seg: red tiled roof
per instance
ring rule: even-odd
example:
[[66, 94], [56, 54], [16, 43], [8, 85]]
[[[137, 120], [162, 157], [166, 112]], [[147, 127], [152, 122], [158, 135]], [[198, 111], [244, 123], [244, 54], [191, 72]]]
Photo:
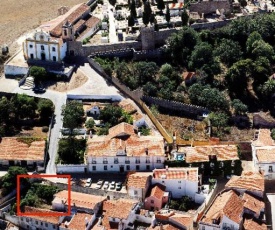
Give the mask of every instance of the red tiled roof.
[[72, 218], [70, 222], [66, 222], [61, 224], [61, 227], [71, 230], [79, 230], [86, 229], [86, 221], [90, 221], [92, 217], [92, 215], [85, 213], [75, 213], [75, 214]]
[[260, 214], [260, 211], [265, 208], [265, 203], [261, 200], [247, 193], [244, 193], [243, 198], [242, 198], [244, 202], [244, 207], [256, 213], [256, 214]]
[[153, 177], [157, 179], [182, 179], [192, 181], [198, 181], [198, 168], [168, 168], [166, 169], [154, 169], [153, 172]]
[[201, 162], [205, 162], [209, 161], [209, 156], [216, 156], [218, 161], [234, 160], [238, 160], [239, 159], [238, 155], [237, 146], [235, 145], [217, 145], [213, 146], [206, 146], [186, 147], [182, 147], [178, 149], [178, 152], [182, 152], [186, 154], [186, 162], [188, 163]]
[[256, 155], [259, 162], [259, 163], [274, 162], [275, 162], [275, 145], [274, 147], [261, 149], [256, 149]]
[[162, 200], [163, 197], [165, 192], [165, 186], [160, 184], [156, 184], [152, 189], [150, 195], [152, 197], [154, 197], [158, 199], [158, 200]]
[[146, 185], [148, 181], [150, 176], [152, 176], [152, 173], [140, 172], [132, 174], [128, 177], [127, 184], [127, 188], [133, 187], [134, 188], [142, 188], [142, 189], [146, 188]]
[[85, 22], [85, 20], [81, 19], [73, 26], [75, 32], [76, 31], [79, 29], [80, 29], [80, 27], [84, 26]]
[[271, 137], [271, 133], [269, 129], [259, 129], [258, 134], [258, 138], [252, 142], [253, 145], [258, 147], [267, 146], [271, 146], [275, 145], [274, 141]]
[[255, 221], [252, 219], [244, 219], [243, 227], [245, 227], [242, 229], [247, 230], [267, 230], [267, 226], [263, 223], [259, 223]]
[[241, 176], [232, 176], [225, 186], [225, 188], [229, 188], [244, 189], [250, 191], [259, 191], [263, 192], [264, 190], [264, 177], [260, 174], [256, 172], [243, 172]]
[[186, 229], [189, 229], [189, 227], [193, 226], [193, 217], [190, 215], [185, 214], [175, 213], [175, 215], [170, 217], [170, 219], [172, 219], [177, 222], [186, 227]]
[[102, 225], [108, 229], [112, 228], [111, 227], [110, 225], [109, 218], [127, 219], [131, 211], [138, 202], [139, 201], [136, 201], [128, 199], [120, 199], [118, 200], [107, 200], [103, 202], [103, 213], [104, 217], [102, 221]]
[[[71, 191], [71, 206], [75, 205], [77, 207], [90, 209], [94, 209], [95, 205], [106, 200], [106, 198], [102, 196], [99, 196], [93, 195], [77, 192]], [[64, 190], [59, 192], [54, 195], [55, 199], [54, 198], [53, 203], [57, 202], [58, 203], [63, 201], [63, 202], [67, 204], [68, 195], [68, 191], [66, 190]]]
[[45, 148], [45, 142], [44, 140], [38, 141], [34, 141], [29, 145], [21, 141], [20, 142], [20, 138], [12, 137], [3, 137], [1, 142], [0, 143], [0, 159], [3, 160], [25, 160], [42, 161], [44, 160]]
[[[46, 216], [41, 215], [37, 216], [33, 215], [29, 217], [35, 219], [42, 221], [54, 224], [59, 224], [59, 216]], [[60, 212], [57, 212], [46, 209], [42, 209], [33, 207], [25, 206], [25, 212], [28, 213], [39, 213], [44, 214], [42, 213], [52, 214], [60, 214]]]
[[76, 20], [81, 17], [81, 15], [88, 11], [90, 11], [90, 7], [84, 3], [71, 10], [66, 13], [66, 17], [64, 17], [63, 21], [62, 21], [51, 30], [50, 32], [52, 36], [59, 37], [62, 35], [62, 27], [67, 21], [71, 24], [75, 22], [75, 20]]
[[[125, 154], [128, 156], [164, 156], [164, 144], [162, 136], [143, 136], [139, 137], [134, 131], [134, 127], [131, 125], [126, 123], [122, 123], [116, 126], [115, 126], [109, 130], [109, 135], [95, 138], [88, 140], [86, 151], [87, 156], [116, 156], [119, 150], [126, 150]], [[149, 150], [147, 155], [146, 150]]]
[[[211, 224], [213, 223], [213, 220], [218, 220], [222, 221], [223, 216], [227, 217], [236, 223], [240, 223], [242, 219], [241, 215], [243, 210], [243, 202], [239, 196], [233, 190], [229, 190], [229, 191], [224, 192], [217, 196], [211, 207], [209, 209], [205, 214], [201, 221], [201, 222]], [[218, 221], [217, 225], [221, 224]]]

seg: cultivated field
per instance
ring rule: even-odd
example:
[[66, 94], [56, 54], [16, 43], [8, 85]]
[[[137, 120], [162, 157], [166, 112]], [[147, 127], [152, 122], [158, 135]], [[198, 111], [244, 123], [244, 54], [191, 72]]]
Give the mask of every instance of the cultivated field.
[[1, 33], [0, 40], [0, 47], [4, 44], [9, 45], [11, 53], [15, 52], [18, 47], [16, 43], [12, 44], [16, 39], [28, 31], [37, 28], [41, 23], [49, 20], [58, 16], [57, 10], [62, 6], [66, 6], [70, 7], [79, 3], [86, 2], [82, 0], [19, 0], [2, 0], [0, 10], [0, 29]]

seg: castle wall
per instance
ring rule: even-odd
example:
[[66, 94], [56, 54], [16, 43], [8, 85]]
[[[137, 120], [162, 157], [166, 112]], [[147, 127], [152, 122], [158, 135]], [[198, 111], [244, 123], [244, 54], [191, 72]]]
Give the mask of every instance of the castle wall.
[[224, 9], [226, 13], [227, 12], [231, 11], [231, 9], [230, 4], [228, 0], [216, 0], [212, 1], [203, 1], [195, 3], [191, 3], [189, 8], [190, 12], [197, 12], [200, 14], [204, 13], [205, 14], [215, 13], [217, 9], [222, 10], [220, 9]]

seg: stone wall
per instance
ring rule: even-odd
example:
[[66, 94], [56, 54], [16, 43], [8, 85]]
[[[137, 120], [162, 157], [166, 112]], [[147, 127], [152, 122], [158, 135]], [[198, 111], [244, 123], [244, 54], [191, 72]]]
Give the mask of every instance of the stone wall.
[[231, 10], [230, 4], [228, 0], [216, 0], [212, 1], [208, 0], [209, 1], [202, 1], [195, 3], [191, 3], [189, 8], [190, 12], [197, 12], [200, 14], [204, 13], [205, 14], [215, 13], [218, 8], [220, 10], [224, 8], [225, 12], [230, 12]]
[[166, 41], [171, 35], [172, 34], [177, 32], [177, 29], [173, 28], [172, 29], [168, 29], [157, 31], [155, 31], [155, 41], [156, 45], [163, 45], [167, 42]]
[[191, 27], [196, 30], [203, 30], [208, 29], [212, 30], [213, 29], [220, 28], [227, 25], [228, 24], [232, 21], [232, 19], [229, 19], [225, 20], [212, 22], [202, 23], [195, 23], [190, 26]]

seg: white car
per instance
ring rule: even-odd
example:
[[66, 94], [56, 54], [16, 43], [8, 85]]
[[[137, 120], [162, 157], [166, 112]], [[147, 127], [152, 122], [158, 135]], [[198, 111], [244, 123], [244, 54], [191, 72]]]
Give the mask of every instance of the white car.
[[110, 184], [110, 189], [115, 189], [115, 185], [116, 185], [115, 181], [112, 181]]
[[103, 187], [103, 189], [108, 189], [109, 185], [109, 182], [107, 181], [105, 181]]
[[90, 178], [88, 178], [86, 182], [85, 187], [90, 187], [92, 183], [92, 179]]
[[102, 186], [104, 181], [102, 180], [100, 180], [97, 182], [96, 189], [100, 189]]

